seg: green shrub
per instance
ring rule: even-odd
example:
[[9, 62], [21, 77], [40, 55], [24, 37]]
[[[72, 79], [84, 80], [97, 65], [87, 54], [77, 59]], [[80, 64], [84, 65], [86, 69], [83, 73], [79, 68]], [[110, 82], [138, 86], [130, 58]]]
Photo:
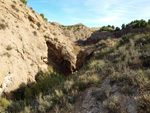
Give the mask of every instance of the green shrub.
[[100, 80], [98, 76], [94, 75], [90, 76], [89, 80], [91, 84], [97, 84]]
[[122, 29], [125, 29], [126, 27], [126, 25], [124, 24], [122, 24]]
[[34, 98], [40, 94], [40, 93], [45, 94], [50, 91], [53, 91], [57, 86], [58, 85], [65, 79], [65, 76], [57, 73], [40, 73], [38, 77], [36, 79], [37, 82], [32, 85], [33, 86], [27, 87], [21, 87], [15, 91], [13, 93], [16, 99], [18, 100], [29, 99]]
[[112, 99], [106, 100], [108, 101], [103, 101], [103, 106], [108, 109], [109, 113], [117, 113], [117, 110], [118, 112], [120, 107], [119, 102], [119, 97], [115, 96], [113, 96]]
[[112, 26], [113, 30], [115, 28], [113, 24]]
[[26, 97], [25, 96], [24, 92], [26, 87], [21, 86], [20, 88], [13, 92], [12, 92], [16, 100], [22, 100]]
[[99, 31], [101, 32], [102, 31], [106, 31], [106, 27], [104, 25]]
[[47, 20], [49, 19], [45, 18], [44, 14], [40, 14], [40, 15], [45, 21], [49, 21]]
[[[2, 107], [2, 108], [4, 108], [4, 109], [7, 108], [8, 105], [11, 103], [6, 98], [2, 98], [0, 97], [0, 108]], [[0, 112], [2, 112], [0, 111]], [[0, 109], [1, 110], [1, 109]]]
[[150, 113], [150, 97], [147, 93], [147, 95], [143, 95], [140, 99], [140, 103], [139, 107], [143, 110], [148, 113], [149, 111]]
[[120, 31], [120, 28], [118, 27], [117, 26], [115, 31]]
[[44, 14], [40, 14], [41, 17], [44, 18]]
[[17, 101], [19, 102], [14, 102], [9, 105], [6, 110], [6, 111], [10, 111], [7, 113], [19, 113], [25, 109], [25, 102], [23, 101]]
[[148, 24], [150, 24], [150, 18], [148, 21]]
[[71, 26], [67, 26], [67, 30], [71, 30]]
[[109, 28], [108, 29], [108, 26], [111, 27], [109, 24], [106, 28], [106, 26], [104, 26], [101, 28], [100, 28], [99, 32], [103, 31], [107, 31], [112, 32], [113, 30]]
[[26, 5], [27, 3], [27, 1], [25, 0], [19, 0]]
[[134, 28], [138, 28], [145, 27], [146, 28], [148, 24], [148, 22], [146, 22], [146, 21], [142, 19], [143, 20], [137, 20], [133, 21], [127, 25], [130, 25]]

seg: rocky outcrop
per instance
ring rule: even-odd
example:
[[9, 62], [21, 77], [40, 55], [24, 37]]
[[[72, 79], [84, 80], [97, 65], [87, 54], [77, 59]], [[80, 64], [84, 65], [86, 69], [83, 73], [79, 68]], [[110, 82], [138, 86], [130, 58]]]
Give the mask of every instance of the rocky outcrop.
[[[95, 37], [95, 35], [90, 35], [100, 28], [89, 28], [83, 25], [84, 24], [79, 24], [71, 26], [64, 26], [60, 24], [55, 22], [53, 23], [47, 22], [38, 14], [31, 8], [28, 7], [19, 0], [0, 0], [0, 39], [1, 37], [0, 44], [0, 50], [1, 48], [0, 55], [0, 93], [1, 95], [4, 91], [6, 95], [10, 91], [17, 89], [20, 85], [24, 85], [29, 84], [35, 81], [35, 77], [39, 71], [44, 71], [42, 72], [48, 71], [48, 65], [52, 65], [57, 68], [62, 72], [67, 75], [71, 73], [76, 70], [76, 57], [81, 48], [74, 44], [78, 40], [85, 40], [91, 36]], [[89, 49], [85, 53], [81, 51], [78, 56], [77, 64], [79, 64], [78, 69], [82, 66], [92, 53], [93, 50]]]
[[[77, 44], [82, 46], [86, 46], [98, 43], [100, 40], [105, 40], [109, 38], [114, 38], [112, 39], [116, 38], [120, 38], [124, 35], [128, 33], [141, 33], [149, 31], [149, 29], [147, 28], [132, 28], [132, 26], [127, 26], [125, 29], [118, 31], [111, 32], [107, 31], [103, 31], [99, 32], [98, 28], [96, 28], [94, 29], [93, 27], [93, 31], [89, 37], [84, 39], [85, 40], [81, 39], [76, 41]], [[90, 29], [92, 29], [91, 27]]]
[[95, 51], [95, 47], [89, 47], [82, 49], [77, 56], [76, 69], [79, 70], [86, 62], [90, 60], [90, 59], [93, 55], [93, 54]]
[[78, 39], [77, 44], [86, 46], [89, 45], [95, 44], [99, 42], [101, 40], [105, 40], [109, 38], [115, 38], [115, 35], [110, 32], [106, 31], [101, 32], [97, 31], [96, 31], [92, 33], [90, 37], [89, 37], [85, 40], [79, 40]]
[[[114, 84], [112, 87], [110, 84], [110, 80], [107, 78], [103, 80], [102, 87], [100, 88], [93, 87], [86, 89], [76, 101], [74, 107], [75, 105], [74, 111], [76, 111], [76, 113], [120, 113], [126, 111], [126, 113], [137, 113], [138, 107], [137, 97], [135, 95], [129, 96], [126, 95], [121, 93], [118, 91], [120, 87], [119, 86], [119, 85]], [[134, 89], [131, 90], [135, 93], [136, 93], [136, 90]]]
[[58, 27], [48, 22], [44, 21], [42, 17], [30, 8], [18, 0], [1, 0], [0, 3], [0, 94], [4, 93], [6, 94], [22, 85], [25, 85], [30, 83], [35, 82], [35, 78], [36, 74], [40, 71], [44, 72], [48, 70], [48, 65], [55, 65], [61, 68], [64, 72], [68, 74], [72, 72], [75, 68], [76, 57], [73, 52], [74, 46], [73, 42], [67, 37], [63, 35], [63, 31]]
[[130, 25], [128, 26], [122, 30], [120, 31], [115, 32], [111, 33], [116, 37], [114, 38], [119, 38], [126, 34], [131, 33], [140, 33], [138, 34], [145, 32], [145, 33], [149, 31], [149, 29], [147, 28], [142, 27], [144, 28], [134, 28]]
[[76, 57], [75, 55], [69, 47], [65, 45], [63, 45], [59, 43], [55, 42], [51, 40], [48, 40], [47, 42], [48, 50], [48, 54], [49, 62], [53, 61], [62, 72], [68, 75], [69, 74], [72, 72], [74, 72], [76, 68], [75, 63], [76, 65]]
[[74, 42], [79, 41], [77, 40], [82, 40], [83, 41], [90, 37], [92, 33], [99, 29], [100, 28], [90, 28], [80, 23], [81, 24], [72, 25], [68, 26], [64, 26], [56, 23], [52, 23], [55, 24], [57, 26], [59, 26], [62, 30], [64, 35], [68, 37]]
[[94, 58], [92, 57], [96, 55], [95, 54], [99, 53], [104, 48], [110, 48], [116, 45], [116, 42], [119, 40], [115, 39], [112, 40], [108, 39], [108, 40], [103, 41], [105, 40], [100, 41], [96, 44], [91, 45], [87, 46], [80, 50], [77, 56], [76, 67], [77, 71], [78, 70], [84, 65], [92, 58]]

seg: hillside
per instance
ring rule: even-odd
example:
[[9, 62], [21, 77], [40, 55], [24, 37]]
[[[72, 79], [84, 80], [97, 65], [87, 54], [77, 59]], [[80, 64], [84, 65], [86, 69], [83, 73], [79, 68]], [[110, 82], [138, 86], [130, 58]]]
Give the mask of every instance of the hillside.
[[0, 54], [0, 67], [1, 65], [0, 72], [1, 70], [0, 77], [1, 77], [0, 82], [0, 94], [5, 93], [5, 95], [9, 95], [8, 93], [13, 90], [17, 88], [21, 85], [26, 85], [35, 82], [35, 77], [40, 71], [47, 72], [49, 67], [53, 67], [63, 73], [67, 75], [74, 72], [76, 69], [76, 59], [77, 55], [82, 47], [79, 47], [76, 43], [77, 40], [85, 40], [90, 37], [93, 32], [99, 28], [89, 28], [83, 25], [84, 24], [79, 24], [71, 26], [64, 26], [58, 23], [54, 22], [52, 23], [48, 22], [44, 19], [31, 8], [28, 7], [23, 3], [19, 0], [12, 0], [14, 1], [8, 0], [7, 2], [4, 0], [0, 0], [0, 7], [1, 11], [0, 16], [0, 34], [1, 38], [0, 45], [1, 49]]
[[73, 54], [74, 48], [74, 43], [67, 37], [63, 35], [59, 27], [57, 27], [47, 22], [38, 14], [19, 0], [10, 0], [6, 1], [2, 0], [0, 2], [0, 11], [1, 9], [0, 18], [0, 38], [1, 36], [0, 45], [1, 50], [0, 53], [0, 78], [1, 76], [0, 83], [0, 94], [4, 91], [6, 93], [19, 87], [19, 85], [24, 84], [31, 83], [35, 81], [35, 77], [40, 70], [44, 72], [48, 71], [48, 66], [53, 66], [61, 70], [65, 73], [71, 73], [75, 67], [76, 57], [74, 53]]
[[[149, 33], [143, 34], [138, 34], [130, 33], [125, 35], [120, 39], [116, 40], [111, 40], [101, 41], [96, 45], [98, 49], [95, 49], [94, 55], [90, 61], [80, 69], [80, 71], [73, 75], [68, 78], [62, 75], [54, 74], [46, 73], [48, 74], [41, 74], [37, 79], [37, 83], [30, 87], [23, 87], [14, 92], [16, 97], [15, 98], [19, 101], [13, 102], [8, 106], [6, 111], [13, 112], [19, 112], [23, 111], [28, 112], [60, 112], [64, 113], [69, 112], [77, 112], [86, 113], [91, 112], [100, 113], [118, 113], [122, 112], [129, 113], [147, 113], [150, 111], [149, 90], [150, 81], [149, 72], [149, 57], [150, 35]], [[112, 41], [116, 44], [111, 46]], [[41, 91], [38, 93], [34, 91]], [[22, 99], [26, 99], [23, 102]], [[55, 84], [55, 87], [52, 85]], [[33, 96], [36, 95], [36, 98]], [[42, 89], [39, 88], [42, 87]]]
[[89, 36], [90, 38], [91, 34], [95, 31], [93, 30], [90, 28], [89, 28], [82, 24], [78, 24], [70, 26], [66, 26], [60, 25], [58, 23], [58, 28], [59, 26], [62, 30], [64, 35], [68, 37], [70, 37], [70, 39], [74, 42], [78, 40], [86, 40]]
[[[130, 33], [128, 34], [123, 36], [118, 43], [114, 47], [110, 48], [103, 48], [100, 53], [96, 54], [94, 59], [86, 66], [88, 66], [87, 71], [86, 71], [81, 75], [85, 78], [96, 76], [98, 77], [100, 82], [98, 84], [91, 86], [83, 92], [82, 97], [78, 100], [76, 105], [80, 104], [80, 106], [75, 106], [75, 109], [78, 109], [77, 112], [85, 113], [86, 112], [94, 112], [99, 113], [97, 112], [106, 113], [119, 113], [123, 112], [128, 113], [146, 113], [150, 112], [149, 89], [150, 82], [149, 63], [149, 57], [150, 35], [149, 33], [143, 34], [135, 34]], [[96, 78], [92, 80], [96, 81]]]
[[1, 0], [0, 3], [0, 50], [0, 112], [5, 113], [150, 113], [150, 69], [149, 71], [150, 64], [150, 19], [148, 23], [144, 20], [136, 20], [126, 25], [122, 24], [122, 29], [110, 25], [97, 28], [90, 28], [82, 24], [67, 26], [62, 25], [56, 22], [48, 22], [46, 18], [42, 14], [42, 16], [37, 13], [31, 8], [27, 7], [25, 3], [21, 2], [22, 0]]

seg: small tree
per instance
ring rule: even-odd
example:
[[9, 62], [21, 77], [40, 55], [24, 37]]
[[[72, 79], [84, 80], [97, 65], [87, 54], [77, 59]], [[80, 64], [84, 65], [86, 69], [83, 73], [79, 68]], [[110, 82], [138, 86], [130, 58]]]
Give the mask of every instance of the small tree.
[[115, 28], [113, 24], [112, 26], [113, 30]]
[[143, 20], [141, 23], [141, 27], [145, 27], [146, 25], [146, 24]]
[[27, 1], [25, 0], [19, 0], [26, 5], [27, 3]]
[[144, 21], [141, 23], [141, 27], [145, 27], [146, 28], [148, 24], [146, 21]]
[[122, 29], [125, 29], [126, 25], [124, 24], [122, 24]]
[[107, 30], [105, 26], [102, 27], [102, 29], [101, 27], [99, 31], [101, 32], [102, 31], [106, 31]]
[[44, 20], [44, 14], [40, 14], [40, 15]]
[[46, 21], [48, 21], [48, 19], [46, 18], [43, 19]]
[[150, 18], [148, 21], [148, 24], [150, 24]]
[[120, 31], [120, 28], [118, 27], [117, 26], [115, 31]]
[[40, 14], [40, 15], [46, 22], [48, 19], [44, 17], [44, 14]]
[[136, 24], [134, 23], [131, 24], [133, 28], [136, 28]]

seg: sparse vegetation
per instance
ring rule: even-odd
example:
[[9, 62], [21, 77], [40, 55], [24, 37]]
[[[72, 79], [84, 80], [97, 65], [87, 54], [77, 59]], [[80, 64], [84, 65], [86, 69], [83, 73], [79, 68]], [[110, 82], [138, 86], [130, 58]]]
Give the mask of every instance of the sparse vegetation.
[[[96, 58], [104, 62], [104, 65], [98, 70], [99, 74], [104, 76], [109, 77], [111, 86], [115, 84], [119, 85], [120, 87], [119, 91], [123, 95], [127, 95], [129, 96], [135, 94], [139, 95], [148, 94], [149, 92], [149, 88], [148, 88], [150, 84], [149, 69], [150, 64], [148, 63], [149, 55], [149, 48], [148, 48], [150, 44], [150, 35], [149, 33], [145, 34], [133, 34], [129, 33], [129, 34], [123, 36], [117, 46], [112, 48], [112, 49], [103, 48]], [[106, 100], [104, 100], [100, 97], [105, 97], [106, 99], [106, 93], [102, 93], [102, 94], [98, 91], [94, 93], [94, 95], [98, 100], [103, 101], [105, 107], [111, 112], [116, 111], [114, 110], [119, 110], [118, 105], [120, 104], [109, 102], [109, 98], [108, 96]], [[144, 112], [149, 112], [150, 104], [149, 106], [148, 95], [145, 95], [145, 96], [139, 99], [140, 104], [139, 111], [141, 112], [146, 111]]]
[[58, 26], [64, 29], [71, 30], [75, 31], [73, 32], [79, 31], [82, 26], [82, 29], [84, 25], [80, 24], [75, 25], [63, 26], [65, 25]]
[[[75, 100], [79, 93], [92, 86], [97, 87], [101, 87], [102, 78], [106, 78], [110, 80], [110, 88], [100, 93], [98, 90], [93, 92], [93, 96], [102, 103], [103, 107], [107, 109], [110, 112], [116, 112], [120, 110], [120, 97], [112, 95], [111, 88], [114, 84], [120, 86], [117, 91], [123, 95], [129, 96], [134, 94], [139, 95], [148, 93], [149, 89], [150, 81], [150, 75], [149, 77], [150, 71], [149, 69], [150, 65], [149, 61], [150, 55], [149, 57], [150, 33], [144, 34], [138, 34], [130, 33], [123, 36], [120, 40], [117, 45], [111, 48], [107, 46], [112, 40], [104, 40], [100, 41], [97, 45], [101, 52], [97, 54], [92, 60], [85, 65], [76, 73], [72, 76], [68, 77], [61, 75], [54, 71], [47, 73], [39, 73], [36, 79], [37, 82], [32, 84], [31, 86], [21, 87], [13, 93], [17, 101], [12, 103], [7, 107], [6, 111], [11, 112], [25, 112], [26, 110], [34, 112], [40, 112], [40, 113], [48, 111], [52, 109], [56, 112], [60, 111], [63, 112], [70, 112], [73, 108], [72, 104], [76, 101]], [[139, 98], [139, 111], [149, 112], [149, 99], [148, 95], [143, 97]]]
[[143, 20], [137, 21], [139, 20], [132, 22], [131, 21], [132, 24], [133, 29], [134, 28], [138, 28], [145, 27], [146, 28], [148, 24], [145, 20], [141, 19]]
[[118, 27], [116, 27], [115, 31], [120, 31], [120, 28]]
[[[81, 68], [85, 71], [81, 71], [75, 74], [75, 75], [68, 78], [67, 78], [63, 75], [61, 75], [55, 72], [51, 72], [46, 74], [40, 72], [36, 79], [37, 83], [34, 83], [32, 86], [28, 87], [21, 87], [17, 90], [13, 92], [15, 98], [19, 101], [11, 103], [7, 108], [6, 110], [10, 112], [18, 112], [25, 111], [25, 108], [29, 108], [27, 109], [34, 112], [40, 112], [40, 113], [44, 112], [53, 108], [55, 110], [61, 111], [61, 108], [66, 108], [63, 110], [67, 110], [68, 112], [72, 109], [72, 105], [71, 105], [74, 101], [74, 100], [78, 93], [79, 92], [84, 90], [91, 85], [95, 85], [99, 83], [100, 81], [99, 77], [95, 75], [93, 75], [96, 71], [93, 70], [93, 72], [88, 72], [84, 73], [87, 69], [88, 69], [88, 65]], [[81, 74], [81, 76], [77, 76], [80, 74]], [[35, 109], [38, 107], [40, 109]], [[96, 65], [97, 64], [93, 65], [96, 66]], [[23, 100], [25, 101], [20, 101]]]
[[10, 103], [6, 98], [1, 98], [0, 96], [0, 112], [2, 112], [7, 108]]
[[126, 27], [126, 25], [124, 24], [122, 24], [122, 29], [125, 29]]
[[135, 20], [125, 26], [127, 27], [128, 26], [132, 26], [132, 28], [147, 28], [147, 27], [149, 23], [149, 20], [147, 23], [145, 20], [141, 19], [142, 20]]
[[148, 24], [150, 24], [150, 18], [148, 21]]
[[27, 3], [27, 1], [25, 0], [19, 0], [26, 5]]
[[103, 105], [107, 110], [108, 108], [109, 112], [118, 112], [119, 110], [119, 98], [116, 96], [111, 97], [109, 100], [103, 102]]
[[40, 14], [40, 15], [45, 21], [49, 21], [47, 20], [49, 19], [45, 18], [44, 14]]
[[110, 25], [106, 26], [103, 26], [102, 29], [101, 27], [99, 31], [102, 32], [103, 31], [107, 31], [111, 32], [116, 31], [114, 30], [120, 28], [118, 27], [115, 28], [113, 24], [112, 26]]
[[140, 104], [139, 105], [140, 109], [142, 109], [148, 113], [149, 111], [150, 113], [150, 95], [148, 94], [144, 94], [146, 95], [142, 95], [142, 97], [140, 99]]
[[[12, 92], [13, 98], [16, 100], [11, 102], [4, 98], [0, 98], [0, 110], [6, 112], [14, 113], [21, 112], [26, 112], [41, 113], [48, 112], [52, 110], [55, 112], [72, 112], [74, 104], [80, 93], [84, 91], [88, 88], [94, 87], [98, 89], [102, 87], [102, 83], [107, 79], [106, 88], [105, 90], [94, 90], [91, 95], [95, 97], [95, 100], [101, 102], [103, 108], [106, 109], [110, 113], [119, 113], [120, 107], [120, 99], [124, 97], [125, 96], [132, 97], [132, 98], [137, 96], [136, 100], [139, 104], [137, 109], [141, 112], [150, 112], [150, 95], [149, 97], [150, 75], [150, 33], [137, 34], [135, 33], [129, 33], [124, 35], [119, 39], [115, 40], [110, 38], [100, 41], [95, 45], [90, 46], [95, 46], [97, 53], [93, 53], [92, 59], [83, 66], [79, 71], [74, 74], [70, 76], [66, 76], [57, 72], [52, 69], [48, 73], [39, 72], [36, 78], [36, 82], [31, 84], [27, 86], [20, 85], [20, 88]], [[145, 27], [150, 23], [143, 20], [139, 21], [134, 21], [129, 25], [122, 24], [122, 29], [124, 29], [128, 26], [132, 26], [134, 28], [141, 28]], [[107, 27], [103, 26], [99, 31], [109, 31], [111, 32], [116, 31], [120, 31], [120, 28], [109, 25]], [[74, 26], [58, 26], [69, 30], [79, 31], [82, 25], [76, 25]], [[114, 47], [109, 46], [112, 41], [119, 41]], [[74, 52], [77, 55], [80, 49], [80, 47], [76, 46]], [[12, 50], [12, 46], [8, 44], [6, 50]], [[41, 24], [38, 22], [35, 24], [40, 28]], [[40, 14], [43, 19], [47, 20], [44, 16], [44, 14]], [[37, 32], [33, 31], [34, 36], [37, 36]], [[54, 32], [53, 33], [54, 37], [55, 36], [59, 35]], [[58, 42], [58, 38], [55, 37], [54, 40]], [[117, 95], [122, 95], [121, 98]], [[115, 90], [111, 91], [113, 87]], [[31, 66], [35, 66], [32, 63]], [[34, 26], [31, 24], [32, 28]], [[117, 92], [116, 96], [114, 94]]]
[[71, 26], [67, 26], [67, 30], [71, 30]]
[[113, 30], [115, 28], [113, 24], [112, 26]]
[[114, 30], [109, 28], [109, 27], [102, 26], [104, 27], [100, 28], [99, 32], [100, 30], [100, 32], [103, 31], [108, 31], [112, 32]]

